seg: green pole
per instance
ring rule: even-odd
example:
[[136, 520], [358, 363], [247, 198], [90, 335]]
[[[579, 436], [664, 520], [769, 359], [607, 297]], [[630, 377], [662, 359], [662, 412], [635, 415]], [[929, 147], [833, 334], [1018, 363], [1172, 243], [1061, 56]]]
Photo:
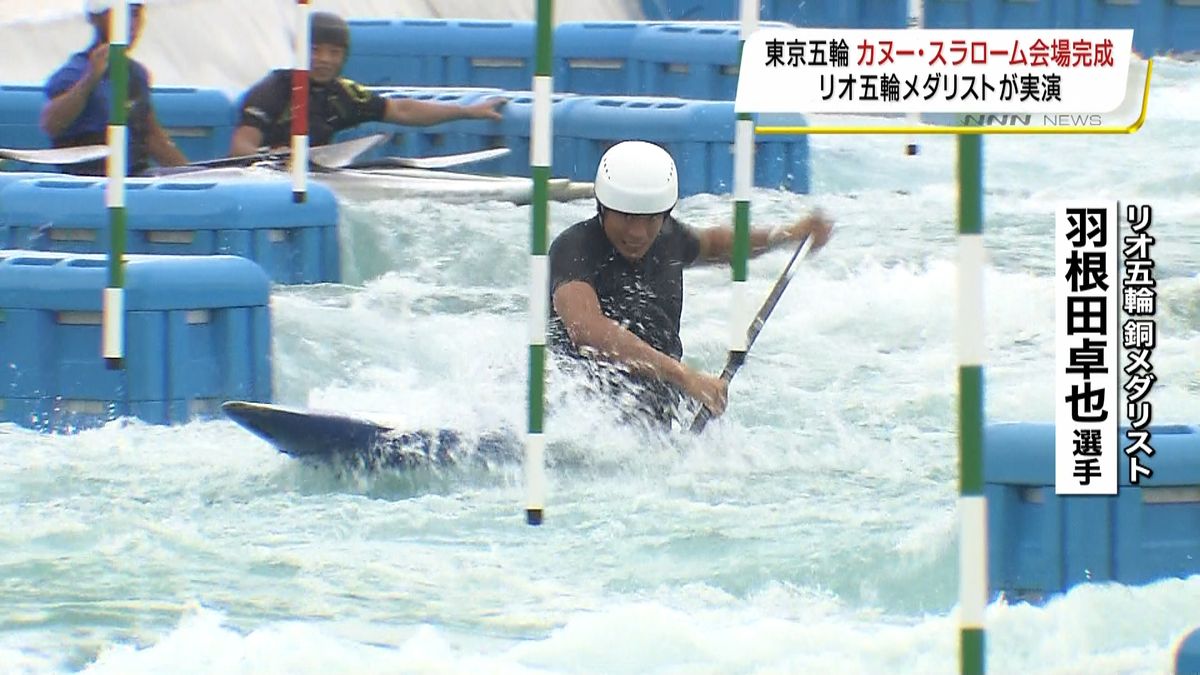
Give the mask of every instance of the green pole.
[[530, 327], [528, 397], [528, 422], [524, 463], [526, 487], [526, 522], [534, 526], [542, 524], [546, 484], [544, 462], [545, 447], [544, 424], [546, 337], [549, 299], [548, 232], [548, 189], [551, 162], [552, 130], [551, 102], [553, 87], [551, 74], [552, 62], [553, 0], [537, 0], [537, 38], [535, 74], [533, 80], [534, 109], [532, 118], [530, 159], [534, 190], [532, 205], [531, 251]]
[[110, 150], [107, 166], [108, 179], [106, 199], [110, 223], [110, 247], [108, 259], [108, 285], [104, 290], [102, 304], [102, 354], [108, 369], [123, 369], [124, 274], [123, 263], [126, 245], [125, 177], [127, 169], [127, 130], [128, 66], [126, 51], [128, 43], [129, 23], [129, 9], [127, 0], [116, 0], [110, 10], [109, 51], [110, 109], [108, 131]]
[[959, 353], [960, 565], [960, 669], [964, 675], [985, 673], [985, 643], [984, 614], [987, 602], [987, 514], [983, 472], [984, 376], [983, 272], [984, 262], [982, 188], [982, 136], [978, 134], [958, 135], [958, 174], [959, 202], [958, 206], [959, 290], [957, 314]]

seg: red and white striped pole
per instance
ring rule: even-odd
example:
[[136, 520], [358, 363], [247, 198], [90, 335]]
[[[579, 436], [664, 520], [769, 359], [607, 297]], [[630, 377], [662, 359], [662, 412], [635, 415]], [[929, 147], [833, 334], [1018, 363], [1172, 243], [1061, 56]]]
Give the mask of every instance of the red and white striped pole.
[[291, 104], [292, 124], [292, 154], [293, 202], [300, 203], [306, 201], [306, 184], [308, 161], [308, 110], [309, 68], [311, 53], [309, 28], [310, 14], [309, 0], [297, 0], [294, 64], [292, 75], [292, 100]]

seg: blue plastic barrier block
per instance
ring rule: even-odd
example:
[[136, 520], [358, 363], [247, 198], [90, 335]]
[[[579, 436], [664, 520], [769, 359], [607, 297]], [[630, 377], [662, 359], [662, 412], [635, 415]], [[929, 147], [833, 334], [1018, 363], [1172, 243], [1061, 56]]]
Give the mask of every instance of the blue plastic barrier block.
[[[859, 0], [855, 2], [839, 2], [835, 0], [827, 0], [826, 5], [832, 8], [831, 15], [826, 25], [830, 27], [854, 26], [859, 28], [876, 29], [903, 28], [907, 26], [907, 0]], [[784, 9], [795, 4], [782, 0], [774, 0], [773, 4], [777, 9], [772, 12], [771, 18], [782, 21], [791, 21], [784, 17]], [[837, 14], [839, 10], [846, 13]]]
[[234, 109], [232, 101], [220, 90], [179, 87], [157, 87], [152, 90], [152, 99], [157, 117], [161, 125], [190, 162], [227, 156], [231, 144], [234, 121]]
[[[0, 148], [40, 149], [49, 147], [49, 139], [40, 128], [39, 121], [41, 111], [45, 98], [42, 87], [35, 85], [0, 85]], [[0, 160], [0, 171], [57, 171], [54, 166], [35, 165], [7, 160]]]
[[706, 100], [731, 100], [735, 97], [738, 74], [740, 42], [739, 28], [734, 25], [664, 24], [643, 26], [632, 41], [630, 56], [637, 70], [637, 94], [667, 96]]
[[535, 47], [535, 27], [533, 22], [446, 20], [355, 20], [350, 22], [352, 49], [346, 65], [345, 75], [363, 84], [376, 85], [497, 87], [515, 89], [528, 87], [533, 75]]
[[687, 20], [699, 21], [704, 20], [732, 19], [737, 11], [737, 7], [730, 3], [719, 0], [642, 0], [642, 11], [646, 19], [660, 21], [674, 20], [678, 21]]
[[1048, 0], [1026, 0], [1022, 1], [1004, 0], [991, 0], [987, 2], [982, 2], [974, 9], [976, 26], [984, 28], [1024, 29], [1050, 27], [1055, 26], [1058, 20], [1056, 13], [1061, 11], [1055, 6], [1064, 4]]
[[[810, 149], [808, 136], [760, 136], [755, 144], [754, 169], [754, 183], [755, 187], [782, 189], [799, 194], [809, 193], [811, 189]], [[806, 120], [800, 122], [795, 126], [807, 126]]]
[[19, 171], [0, 171], [0, 248], [18, 248], [16, 230], [10, 227], [3, 213], [3, 190], [9, 185], [23, 181], [61, 177], [58, 173], [37, 172]]
[[[801, 3], [794, 0], [763, 0], [760, 4], [760, 20], [784, 22], [806, 27], [887, 28], [905, 27], [907, 7], [906, 0], [807, 0]], [[642, 0], [643, 15], [648, 19], [667, 21], [735, 21], [739, 19], [739, 5], [728, 0]]]
[[796, 26], [824, 28], [884, 29], [905, 27], [907, 19], [907, 4], [905, 0], [824, 0], [798, 3], [791, 0], [767, 0], [763, 3], [761, 19], [791, 23]]
[[[1200, 574], [1200, 427], [1177, 425], [1160, 425], [1150, 427], [1155, 455], [1143, 461], [1153, 469], [1155, 475], [1139, 482], [1140, 488], [1123, 487], [1116, 508], [1114, 527], [1114, 579], [1119, 582], [1133, 584], [1147, 583], [1162, 578]], [[1121, 461], [1119, 479], [1122, 486], [1130, 486], [1128, 462]], [[1122, 451], [1131, 445], [1122, 430], [1121, 439]]]
[[639, 70], [631, 62], [634, 40], [646, 23], [625, 21], [621, 22], [576, 22], [559, 24], [554, 32], [554, 86], [556, 90], [580, 94], [618, 95], [641, 91], [638, 79]]
[[[1172, 0], [1163, 8], [1165, 13], [1164, 19], [1163, 44], [1157, 46], [1154, 51], [1158, 53], [1169, 52], [1182, 52], [1191, 53], [1200, 52], [1200, 4], [1193, 0], [1186, 2], [1179, 0]], [[1138, 35], [1135, 29], [1135, 46], [1138, 41]]]
[[988, 506], [988, 560], [989, 582], [993, 595], [1000, 592], [1022, 599], [1043, 594], [1047, 589], [1062, 588], [1061, 534], [1059, 502], [1052, 500], [1047, 504], [1042, 488], [1016, 487], [987, 482], [984, 491]]
[[0, 147], [37, 149], [49, 147], [49, 140], [39, 126], [39, 120], [42, 107], [46, 100], [42, 87], [34, 85], [0, 85]]
[[681, 196], [707, 192], [720, 193], [731, 189], [732, 157], [727, 144], [732, 140], [735, 119], [732, 103], [687, 101], [679, 99], [610, 97], [586, 99], [573, 107], [565, 123], [558, 127], [557, 133], [568, 139], [575, 162], [571, 178], [577, 180], [593, 180], [600, 158], [609, 147], [623, 140], [644, 140], [660, 144], [672, 154], [678, 167]]
[[[734, 126], [736, 120], [732, 101], [702, 101], [641, 97], [587, 97], [575, 102], [567, 112], [564, 123], [556, 125], [555, 134], [569, 146], [567, 152], [573, 163], [570, 178], [577, 180], [593, 180], [602, 155], [609, 147], [622, 140], [645, 140], [663, 145], [673, 156], [678, 166], [681, 196], [703, 193], [724, 194], [732, 191]], [[756, 186], [783, 188], [796, 192], [808, 192], [809, 186], [807, 136], [773, 138], [756, 145]]]
[[1077, 0], [1070, 2], [1055, 2], [1051, 0], [982, 0], [966, 3], [956, 0], [927, 0], [924, 5], [925, 26], [929, 28], [993, 28], [1016, 29], [1044, 28], [1085, 29], [1133, 29], [1134, 50], [1145, 56], [1164, 53], [1200, 50], [1200, 6], [1177, 0], [1160, 0], [1153, 2], [1131, 2], [1127, 0]]
[[[504, 94], [509, 100], [504, 109], [504, 119], [500, 121], [470, 121], [459, 125], [465, 132], [477, 135], [479, 148], [507, 147], [512, 151], [496, 161], [465, 167], [464, 171], [483, 172], [485, 168], [495, 167], [495, 172], [505, 175], [530, 176], [530, 139], [533, 111], [533, 94], [528, 91], [511, 91]], [[576, 162], [571, 141], [562, 132], [562, 126], [567, 124], [571, 110], [586, 99], [572, 94], [556, 93], [551, 96], [551, 123], [553, 132], [551, 158], [551, 176], [567, 176], [571, 174]]]
[[[0, 195], [6, 186], [17, 182], [38, 179], [57, 178], [62, 176], [56, 172], [3, 171], [0, 171]], [[0, 234], [0, 248], [6, 247], [6, 238], [4, 234]], [[6, 223], [0, 218], [0, 228], [4, 228]]]
[[[386, 94], [447, 103], [470, 104], [492, 96], [503, 96], [509, 100], [502, 110], [502, 120], [457, 120], [427, 127], [400, 127], [383, 123], [363, 125], [352, 131], [343, 132], [338, 138], [351, 138], [381, 132], [396, 132], [391, 142], [373, 150], [369, 157], [380, 156], [424, 157], [460, 153], [500, 147], [510, 148], [511, 152], [503, 157], [463, 166], [451, 170], [471, 173], [530, 176], [530, 139], [533, 103], [531, 92], [487, 89], [473, 90], [458, 90], [451, 88], [405, 88], [392, 91]], [[554, 93], [552, 97], [551, 111], [554, 128], [554, 140], [552, 173], [557, 176], [569, 174], [574, 164], [570, 145], [559, 134], [559, 124], [565, 123], [567, 112], [575, 101], [584, 99], [565, 93]]]
[[[924, 6], [925, 26], [929, 28], [991, 28], [1010, 29], [1099, 27], [1080, 23], [1087, 16], [1093, 16], [1094, 12], [1082, 6], [1095, 0], [1056, 2], [1052, 0], [980, 0], [967, 4], [957, 0], [927, 0]], [[1134, 26], [1115, 25], [1114, 28]], [[1132, 15], [1125, 12], [1123, 19]]]
[[[1182, 577], [1200, 573], [1200, 442], [1200, 428], [1177, 425], [1150, 427], [1155, 455], [1147, 461], [1156, 474], [1135, 486], [1130, 482], [1128, 462], [1119, 461], [1117, 496], [1056, 496], [1054, 489], [1054, 426], [1050, 424], [1015, 423], [990, 425], [985, 434], [985, 477], [989, 516], [989, 580], [994, 593], [1004, 592], [1011, 597], [1036, 600], [1088, 581], [1142, 584], [1169, 577]], [[1123, 428], [1120, 433], [1122, 450], [1130, 445]]]
[[[732, 21], [717, 22], [667, 23], [646, 23], [639, 27], [630, 47], [629, 55], [634, 69], [635, 89], [625, 90], [651, 96], [671, 96], [702, 100], [731, 100], [735, 98], [740, 65], [741, 44], [740, 25]], [[792, 28], [791, 23], [762, 21], [759, 28]]]
[[[334, 193], [324, 185], [310, 184], [306, 203], [294, 204], [288, 180], [203, 181], [130, 178], [126, 187], [129, 253], [184, 255], [232, 254], [256, 261], [276, 283], [297, 284], [340, 281], [340, 251], [337, 234], [338, 208]], [[107, 252], [109, 239], [109, 215], [105, 207], [105, 180], [100, 178], [67, 176], [15, 182], [0, 190], [0, 222], [7, 225], [9, 247], [80, 253]]]
[[269, 300], [270, 282], [258, 264], [237, 256], [128, 256], [125, 265], [125, 368], [109, 371], [100, 355], [102, 308], [101, 292], [107, 282], [107, 262], [104, 255], [0, 250], [0, 372], [0, 419], [47, 431], [63, 431], [96, 425], [123, 416], [135, 416], [155, 424], [169, 424], [218, 413], [220, 402], [234, 397], [268, 401], [272, 395]]
[[[487, 122], [479, 122], [471, 126], [463, 119], [424, 127], [409, 127], [380, 122], [364, 124], [338, 134], [338, 141], [381, 133], [392, 134], [391, 140], [360, 156], [360, 160], [369, 160], [387, 156], [404, 157], [424, 157], [469, 152], [495, 146], [485, 144], [483, 136], [496, 134], [485, 134], [480, 131]], [[467, 106], [489, 97], [506, 95], [503, 90], [495, 88], [403, 87], [374, 87], [385, 98], [398, 98], [452, 105]], [[470, 171], [485, 172], [477, 166], [471, 166]], [[495, 166], [490, 163], [481, 166]]]
[[923, 6], [923, 22], [925, 27], [933, 29], [956, 28], [972, 28], [970, 6], [966, 3], [955, 0], [926, 0]]
[[1076, 24], [1081, 28], [1110, 29], [1133, 29], [1133, 47], [1136, 52], [1146, 55], [1170, 51], [1174, 48], [1166, 39], [1168, 0], [1131, 4], [1123, 0], [1078, 0]]

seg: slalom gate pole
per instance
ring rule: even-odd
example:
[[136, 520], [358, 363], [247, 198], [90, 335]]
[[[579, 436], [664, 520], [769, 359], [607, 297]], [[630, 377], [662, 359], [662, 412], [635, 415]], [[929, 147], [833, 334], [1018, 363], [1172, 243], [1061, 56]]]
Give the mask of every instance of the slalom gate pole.
[[536, 58], [533, 92], [534, 103], [531, 124], [530, 166], [534, 184], [532, 205], [528, 397], [528, 420], [524, 464], [526, 491], [526, 523], [535, 526], [542, 524], [546, 489], [545, 462], [545, 389], [546, 343], [549, 295], [548, 232], [548, 189], [552, 158], [552, 105], [553, 0], [537, 0], [536, 41]]
[[129, 39], [130, 8], [127, 0], [116, 0], [109, 11], [109, 44], [108, 61], [110, 88], [110, 106], [107, 138], [110, 149], [107, 164], [106, 206], [108, 211], [110, 228], [110, 242], [108, 260], [108, 283], [102, 295], [102, 355], [109, 370], [124, 369], [124, 260], [127, 242], [127, 215], [125, 206], [128, 145], [127, 114], [129, 75], [127, 51]]
[[987, 514], [983, 466], [983, 430], [985, 413], [983, 283], [985, 252], [983, 241], [983, 167], [982, 136], [978, 134], [958, 135], [958, 296], [957, 319], [959, 375], [959, 438], [960, 596], [960, 668], [963, 675], [975, 675], [985, 673], [985, 639], [984, 618], [988, 589], [987, 559], [988, 555]]
[[305, 202], [307, 197], [307, 176], [309, 160], [308, 98], [309, 76], [311, 53], [309, 21], [310, 13], [309, 0], [297, 0], [295, 15], [294, 66], [292, 71], [291, 128], [292, 141], [291, 168], [293, 187], [293, 200], [296, 204]]

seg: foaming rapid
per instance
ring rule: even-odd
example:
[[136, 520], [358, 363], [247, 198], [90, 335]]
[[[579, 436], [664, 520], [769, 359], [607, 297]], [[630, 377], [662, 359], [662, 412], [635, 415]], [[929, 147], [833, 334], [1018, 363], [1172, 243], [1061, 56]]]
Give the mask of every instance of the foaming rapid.
[[[954, 140], [923, 138], [918, 157], [904, 157], [902, 138], [814, 136], [812, 195], [756, 190], [753, 222], [771, 225], [820, 206], [837, 220], [836, 238], [822, 254], [804, 263], [731, 388], [731, 410], [701, 438], [655, 439], [609, 426], [605, 413], [554, 379], [546, 525], [524, 526], [522, 475], [511, 467], [468, 474], [368, 475], [304, 466], [224, 420], [164, 429], [125, 421], [70, 436], [44, 436], [6, 425], [0, 431], [0, 566], [3, 570], [0, 671], [126, 673], [396, 672], [949, 673], [958, 671]], [[272, 297], [276, 391], [281, 403], [384, 415], [412, 427], [522, 428], [525, 421], [529, 208], [502, 204], [452, 205], [382, 196], [343, 204], [346, 284], [277, 289]], [[1094, 197], [1149, 202], [1155, 210], [1160, 343], [1155, 352], [1154, 423], [1200, 423], [1200, 276], [1200, 198], [1194, 193], [1195, 159], [1179, 149], [1196, 146], [1200, 65], [1159, 61], [1146, 126], [1133, 136], [1086, 138], [988, 138], [985, 142], [987, 414], [989, 421], [1054, 419], [1053, 213], [1061, 200]], [[994, 601], [986, 614], [989, 671], [1008, 673], [1164, 673], [1178, 639], [1200, 624], [1200, 576], [1137, 587], [1083, 586], [1040, 607]], [[729, 270], [718, 266], [688, 270], [683, 339], [688, 361], [713, 373], [724, 363]], [[730, 220], [729, 199], [697, 195], [679, 206], [682, 218], [701, 226]], [[790, 253], [778, 250], [751, 261], [751, 297], [764, 297]], [[592, 203], [552, 204], [553, 233], [591, 214]]]

